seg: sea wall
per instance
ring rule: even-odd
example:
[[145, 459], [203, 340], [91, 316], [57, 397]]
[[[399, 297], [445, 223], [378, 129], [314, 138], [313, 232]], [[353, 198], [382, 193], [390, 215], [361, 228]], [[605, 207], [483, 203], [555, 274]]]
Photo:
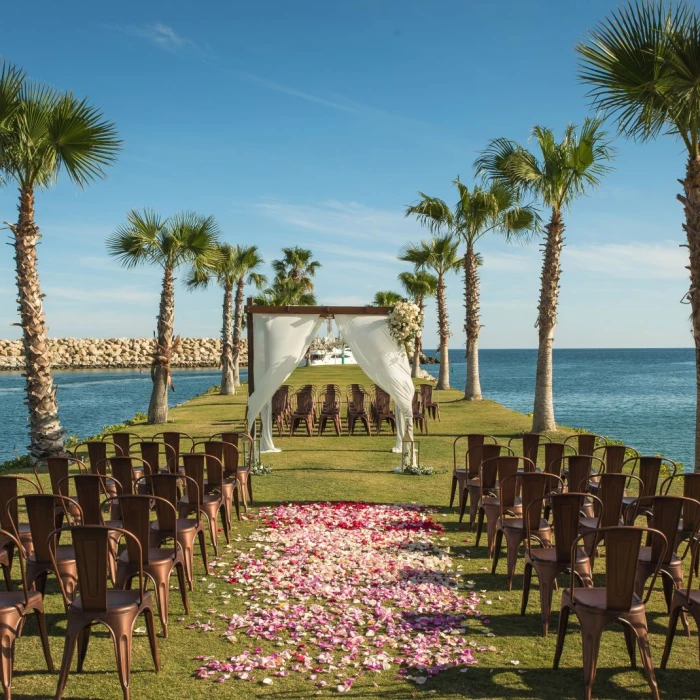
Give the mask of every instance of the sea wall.
[[[53, 367], [59, 369], [116, 368], [143, 368], [150, 367], [154, 343], [153, 338], [116, 338], [104, 339], [82, 338], [60, 338], [49, 340]], [[214, 367], [219, 366], [221, 343], [220, 339], [212, 338], [181, 338], [181, 343], [173, 356], [172, 367]], [[21, 340], [0, 340], [0, 370], [16, 370], [24, 368], [24, 359]], [[247, 365], [247, 344], [244, 340], [241, 352], [241, 365]]]

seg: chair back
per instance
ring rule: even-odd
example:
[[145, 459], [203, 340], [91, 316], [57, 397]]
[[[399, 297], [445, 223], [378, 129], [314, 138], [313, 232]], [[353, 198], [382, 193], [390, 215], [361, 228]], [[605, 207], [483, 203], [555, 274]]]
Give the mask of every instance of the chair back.
[[636, 450], [625, 445], [611, 444], [603, 444], [594, 449], [593, 455], [602, 459], [604, 463], [604, 471], [608, 473], [621, 473], [623, 469], [627, 452], [629, 451], [637, 454]]
[[[670, 563], [680, 541], [677, 536], [682, 516], [684, 503], [687, 499], [680, 496], [656, 495], [636, 499], [630, 506], [632, 513], [629, 521], [632, 525], [641, 511], [650, 512], [649, 525], [663, 534], [669, 545], [662, 551], [657, 543], [652, 542], [652, 561], [656, 561], [658, 557], [663, 556], [660, 564], [665, 565]], [[699, 527], [700, 521], [694, 522], [694, 532]]]
[[433, 386], [430, 384], [424, 383], [426, 384], [420, 384], [420, 393], [423, 404], [425, 406], [432, 403]]
[[366, 404], [366, 393], [360, 389], [352, 389], [352, 397], [348, 403], [348, 408], [351, 413], [357, 415], [364, 415], [366, 412], [365, 402]]
[[22, 591], [24, 595], [23, 604], [27, 607], [29, 600], [29, 589], [27, 583], [25, 568], [25, 557], [23, 547], [18, 537], [13, 532], [12, 527], [9, 531], [3, 527], [0, 531], [0, 540], [5, 545], [12, 543], [14, 551], [17, 553], [17, 558], [19, 562], [20, 574], [22, 586]]
[[[162, 473], [155, 475], [145, 476], [139, 479], [150, 484], [150, 492], [157, 497], [155, 504], [156, 515], [159, 526], [161, 532], [176, 532], [177, 510], [180, 498], [180, 488], [182, 484], [188, 493], [195, 494], [190, 503], [197, 505], [196, 515], [198, 523], [201, 515], [201, 501], [196, 483], [190, 478], [182, 474], [168, 473]], [[161, 501], [167, 501], [173, 508], [166, 507]]]
[[621, 473], [612, 473], [604, 472], [598, 476], [597, 481], [598, 485], [597, 494], [602, 503], [602, 510], [599, 527], [611, 527], [620, 525], [622, 515], [623, 499], [632, 481], [636, 481], [640, 491], [643, 487], [640, 479], [634, 475]]
[[567, 449], [576, 455], [575, 448], [570, 444], [558, 442], [549, 442], [544, 444], [544, 471], [557, 476], [561, 476], [562, 470], [562, 459], [566, 453]]
[[421, 414], [421, 398], [419, 392], [414, 392], [412, 400], [412, 410], [414, 414]]
[[522, 455], [532, 462], [536, 467], [539, 448], [541, 442], [551, 442], [551, 439], [547, 436], [543, 434], [529, 432], [531, 433], [523, 433], [517, 436], [512, 437], [508, 443], [508, 447], [512, 446], [512, 442], [518, 440], [522, 441]]
[[322, 414], [329, 415], [337, 414], [340, 410], [341, 406], [341, 397], [339, 388], [329, 384], [324, 389], [319, 396], [320, 410]]
[[597, 457], [586, 455], [565, 455], [562, 459], [563, 468], [567, 470], [566, 480], [567, 486], [570, 490], [578, 492], [587, 490], [588, 483], [593, 475], [597, 475], [598, 471], [595, 470], [594, 465], [603, 471], [604, 467], [603, 461]]
[[635, 474], [638, 464], [638, 475], [642, 482], [642, 487], [640, 491], [640, 498], [647, 498], [656, 495], [661, 473], [662, 466], [666, 465], [672, 478], [677, 474], [677, 465], [672, 460], [658, 456], [640, 456], [638, 455], [625, 461], [623, 467], [628, 464], [632, 464], [632, 473]]
[[33, 466], [33, 470], [41, 489], [39, 470], [40, 465], [45, 465], [49, 475], [51, 486], [51, 493], [58, 495], [68, 495], [59, 491], [59, 483], [69, 475], [71, 467], [76, 466], [79, 473], [87, 472], [87, 468], [81, 460], [72, 457], [62, 456], [43, 458], [36, 461]]
[[684, 532], [694, 534], [693, 523], [700, 520], [700, 472], [687, 472], [679, 475], [666, 477], [659, 490], [662, 495], [667, 495], [675, 479], [683, 479], [683, 496], [688, 500], [684, 502], [682, 518], [682, 528]]
[[[458, 468], [457, 463], [457, 451], [458, 443], [463, 440], [467, 440], [467, 448], [465, 458], [465, 466], [469, 474], [476, 476], [481, 462], [481, 447], [485, 444], [491, 443], [496, 444], [497, 442], [496, 437], [489, 435], [472, 433], [474, 434], [466, 434], [457, 436], [453, 441], [453, 469], [455, 472]], [[472, 461], [474, 466], [472, 467]]]
[[136, 443], [142, 440], [141, 436], [132, 433], [120, 431], [105, 435], [103, 439], [106, 441], [111, 442], [115, 445], [116, 455], [127, 456], [130, 454], [132, 443]]
[[139, 445], [141, 457], [148, 466], [148, 472], [152, 474], [160, 472], [163, 467], [168, 468], [173, 462], [177, 460], [177, 453], [174, 447], [166, 442], [153, 440], [147, 441], [143, 440]]
[[[49, 535], [49, 547], [50, 559], [57, 571], [56, 552], [59, 535], [65, 532], [70, 534], [75, 553], [79, 595], [83, 611], [93, 613], [107, 613], [107, 590], [108, 562], [112, 554], [110, 539], [110, 533], [118, 533], [125, 538], [128, 546], [141, 547], [132, 534], [124, 528], [109, 527], [101, 525], [79, 525], [68, 528], [60, 528], [52, 531]], [[140, 556], [135, 559], [138, 564], [139, 586], [140, 597], [137, 603], [140, 607], [144, 593], [144, 579]], [[67, 594], [62, 580], [59, 575], [58, 583], [67, 608], [72, 602]]]
[[566, 438], [564, 442], [568, 444], [575, 444], [576, 454], [593, 456], [597, 444], [603, 445], [607, 444], [607, 438], [591, 433], [577, 433]]
[[380, 413], [390, 413], [390, 405], [391, 399], [390, 395], [375, 383], [374, 387], [375, 393], [375, 401], [377, 408]]
[[134, 487], [137, 476], [135, 470], [141, 470], [146, 474], [150, 473], [147, 463], [141, 458], [133, 456], [116, 456], [107, 459], [112, 476], [117, 484], [117, 493], [128, 495], [134, 493]]
[[112, 447], [115, 452], [117, 448], [113, 443], [106, 442], [103, 440], [90, 440], [79, 443], [71, 452], [72, 456], [84, 462], [86, 461], [81, 457], [83, 447], [85, 450], [84, 455], [86, 456], [90, 466], [90, 471], [94, 473], [95, 465], [106, 460], [108, 455], [108, 447]]
[[[139, 562], [138, 556], [142, 557], [141, 561], [145, 566], [150, 563], [149, 555], [150, 549], [149, 544], [151, 528], [150, 516], [152, 503], [159, 505], [161, 510], [169, 512], [169, 516], [164, 523], [158, 523], [164, 530], [173, 532], [173, 548], [177, 549], [177, 514], [173, 505], [166, 500], [156, 496], [142, 495], [136, 495], [120, 496], [118, 500], [122, 515], [123, 528], [134, 535], [134, 540], [128, 539], [126, 543], [127, 555], [130, 562]], [[105, 503], [110, 503], [116, 499], [106, 499]], [[135, 545], [137, 540], [140, 546]]]
[[552, 519], [557, 562], [563, 562], [572, 561], [572, 544], [578, 538], [580, 514], [585, 504], [593, 500], [598, 507], [598, 521], [595, 528], [600, 528], [601, 518], [605, 511], [601, 499], [596, 496], [582, 492], [573, 492], [560, 493], [551, 495]]
[[[170, 459], [174, 458], [175, 463], [182, 452], [187, 452], [189, 448], [193, 445], [195, 441], [189, 434], [177, 431], [166, 431], [154, 435], [152, 439], [154, 441], [160, 440], [169, 446], [168, 453]], [[169, 470], [173, 470], [170, 463], [168, 465]], [[190, 444], [183, 444], [187, 442]]]
[[312, 391], [306, 391], [302, 389], [296, 392], [293, 398], [293, 412], [298, 415], [305, 416], [313, 414], [314, 408], [314, 397]]
[[[28, 519], [35, 559], [39, 562], [50, 562], [50, 557], [48, 541], [50, 535], [55, 528], [55, 522], [56, 506], [62, 506], [69, 519], [72, 513], [77, 513], [78, 519], [82, 522], [84, 516], [78, 503], [71, 498], [53, 494], [42, 494], [21, 495], [11, 499], [10, 503], [20, 501], [24, 502]], [[20, 539], [18, 531], [18, 522], [13, 520], [13, 529], [16, 539]]]
[[0, 475], [0, 525], [3, 530], [12, 532], [18, 522], [18, 490], [19, 482], [25, 482], [33, 488], [35, 493], [42, 493], [37, 483], [28, 478], [17, 475]]
[[101, 475], [89, 473], [70, 476], [61, 481], [66, 481], [66, 493], [63, 495], [70, 496], [70, 491], [69, 486], [71, 481], [74, 483], [75, 497], [82, 510], [83, 516], [81, 524], [98, 525], [104, 525], [104, 521], [101, 508], [102, 498], [105, 491], [105, 479]]
[[273, 416], [283, 415], [287, 409], [288, 399], [288, 387], [281, 386], [274, 392], [271, 402], [271, 410]]
[[[496, 486], [496, 479], [501, 486], [508, 477], [516, 476], [521, 462], [532, 467], [532, 462], [523, 456], [503, 455], [483, 460], [480, 471], [480, 486], [483, 495], [485, 490], [494, 491]], [[499, 488], [499, 501], [502, 507], [511, 508], [515, 505], [515, 500], [517, 493], [517, 483], [515, 479], [507, 480], [507, 488]]]
[[[189, 481], [186, 482], [186, 490], [189, 502], [194, 503], [197, 498], [200, 504], [205, 490], [204, 486], [205, 478], [205, 455], [202, 453], [190, 454], [181, 455], [185, 476], [189, 477]], [[196, 491], [191, 491], [191, 484], [193, 481], [196, 486]]]
[[[514, 505], [519, 483], [520, 485], [523, 516], [527, 523], [526, 527], [537, 532], [541, 521], [545, 494], [555, 491], [558, 487], [563, 489], [563, 483], [560, 477], [544, 472], [527, 471], [523, 473], [510, 475], [499, 481], [499, 502], [502, 520], [508, 513], [508, 509]], [[529, 508], [532, 503], [540, 503], [540, 508]]]

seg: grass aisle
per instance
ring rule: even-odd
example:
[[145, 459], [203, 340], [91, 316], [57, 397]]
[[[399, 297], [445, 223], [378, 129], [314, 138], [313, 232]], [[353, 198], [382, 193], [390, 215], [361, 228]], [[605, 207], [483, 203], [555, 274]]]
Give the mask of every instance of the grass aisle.
[[[556, 636], [542, 637], [536, 579], [533, 584], [527, 617], [519, 616], [522, 582], [522, 558], [519, 562], [512, 592], [505, 591], [505, 556], [496, 575], [492, 577], [484, 546], [475, 549], [472, 534], [458, 523], [457, 511], [448, 509], [453, 435], [469, 432], [488, 432], [502, 440], [530, 428], [528, 417], [488, 401], [476, 404], [461, 402], [461, 391], [440, 392], [442, 422], [429, 422], [430, 435], [420, 437], [422, 461], [441, 470], [435, 476], [417, 477], [390, 473], [400, 459], [390, 451], [395, 439], [384, 433], [378, 437], [274, 438], [283, 453], [264, 456], [274, 473], [254, 479], [256, 508], [275, 508], [281, 503], [348, 500], [375, 503], [420, 503], [437, 510], [432, 517], [445, 531], [432, 539], [454, 560], [454, 571], [463, 585], [474, 587], [450, 591], [450, 595], [470, 596], [473, 590], [480, 600], [476, 608], [489, 615], [492, 638], [481, 634], [476, 621], [467, 641], [488, 649], [474, 654], [477, 663], [463, 673], [460, 668], [449, 668], [421, 683], [397, 679], [397, 665], [377, 674], [367, 671], [344, 692], [344, 697], [395, 700], [417, 697], [453, 698], [564, 699], [582, 697], [581, 645], [576, 622], [571, 622], [560, 671], [551, 670]], [[177, 593], [171, 596], [171, 629], [168, 641], [158, 637], [163, 668], [160, 674], [153, 673], [145, 635], [134, 638], [133, 699], [167, 697], [301, 700], [309, 697], [338, 695], [337, 682], [319, 689], [300, 672], [281, 677], [255, 671], [256, 682], [232, 680], [220, 684], [195, 678], [194, 671], [205, 663], [195, 658], [205, 654], [221, 661], [269, 645], [235, 632], [235, 643], [222, 636], [229, 626], [216, 616], [224, 611], [227, 617], [251, 615], [250, 594], [260, 587], [267, 600], [272, 590], [255, 580], [230, 586], [216, 577], [204, 578], [201, 562], [196, 563], [197, 583], [191, 601], [192, 614], [185, 619]], [[171, 411], [171, 427], [201, 438], [243, 425], [245, 393], [230, 398], [208, 393]], [[630, 669], [621, 628], [615, 628], [603, 636], [594, 698], [649, 698], [648, 687], [641, 673]], [[65, 698], [117, 700], [121, 698], [111, 643], [103, 631], [93, 633], [83, 675], [70, 674]], [[54, 694], [57, 676], [45, 672], [34, 620], [30, 619], [16, 651], [14, 698], [48, 698]], [[656, 673], [662, 697], [699, 698], [698, 638], [694, 629], [691, 640], [677, 634], [668, 670]], [[256, 517], [234, 525], [233, 549], [222, 549], [222, 573], [230, 572], [234, 549], [243, 551], [235, 560], [246, 563], [265, 546], [273, 547]], [[293, 385], [358, 382], [371, 383], [357, 367], [299, 369], [290, 380]], [[63, 645], [64, 617], [55, 585], [50, 582], [46, 601], [54, 662], [60, 662]], [[649, 617], [653, 660], [659, 664], [667, 622], [661, 591], [653, 593]], [[210, 620], [218, 628], [215, 633], [186, 628], [193, 623], [205, 624]], [[555, 591], [552, 626], [555, 631], [560, 594]], [[137, 425], [133, 431], [148, 436], [161, 430]], [[261, 682], [267, 675], [274, 681], [270, 686]]]

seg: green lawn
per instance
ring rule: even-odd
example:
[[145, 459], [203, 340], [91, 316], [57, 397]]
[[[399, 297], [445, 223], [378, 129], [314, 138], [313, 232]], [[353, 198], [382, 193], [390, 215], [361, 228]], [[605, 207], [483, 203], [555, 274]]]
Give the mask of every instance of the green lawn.
[[[520, 559], [512, 593], [505, 592], [505, 556], [501, 560], [498, 575], [492, 576], [484, 547], [471, 548], [472, 534], [458, 524], [457, 510], [448, 508], [453, 436], [468, 432], [487, 432], [503, 440], [530, 427], [530, 418], [492, 402], [464, 403], [460, 391], [440, 392], [442, 422], [429, 421], [430, 435], [420, 437], [422, 461], [439, 469], [440, 473], [427, 477], [391, 474], [399, 458], [390, 452], [395, 438], [385, 433], [378, 437], [302, 437], [274, 439], [284, 452], [263, 457], [273, 468], [272, 474], [254, 479], [256, 506], [274, 504], [284, 501], [357, 500], [380, 502], [418, 502], [439, 508], [437, 519], [445, 525], [448, 543], [470, 580], [493, 601], [490, 612], [497, 651], [478, 654], [478, 664], [466, 672], [446, 671], [422, 686], [397, 680], [393, 672], [362, 677], [348, 693], [348, 697], [398, 699], [427, 696], [441, 698], [582, 698], [583, 689], [580, 639], [576, 622], [572, 622], [559, 672], [551, 670], [556, 634], [542, 638], [535, 580], [526, 618], [519, 615], [523, 563]], [[233, 698], [265, 697], [296, 700], [317, 695], [314, 685], [299, 677], [277, 678], [272, 686], [233, 680], [220, 685], [192, 678], [197, 654], [211, 654], [221, 659], [247, 647], [245, 640], [232, 645], [215, 634], [183, 629], [196, 618], [208, 619], [207, 608], [218, 607], [200, 579], [204, 573], [198, 563], [197, 588], [191, 597], [192, 615], [181, 623], [182, 608], [177, 593], [171, 596], [170, 639], [158, 638], [163, 666], [160, 675], [152, 671], [146, 637], [135, 638], [132, 686], [132, 698], [182, 697]], [[199, 437], [243, 426], [244, 393], [230, 398], [207, 393], [171, 411], [171, 427]], [[598, 698], [648, 698], [648, 687], [641, 672], [629, 670], [622, 632], [616, 627], [603, 637], [594, 696]], [[94, 632], [83, 674], [70, 675], [65, 698], [121, 698], [111, 643], [104, 632]], [[47, 698], [54, 694], [57, 676], [45, 672], [35, 625], [31, 620], [16, 648], [14, 698]], [[670, 698], [700, 698], [697, 637], [694, 629], [692, 639], [677, 635], [668, 671], [656, 673], [662, 696]], [[337, 383], [343, 386], [355, 381], [371, 384], [358, 367], [298, 369], [290, 383]], [[661, 592], [653, 594], [649, 617], [653, 658], [659, 664], [667, 622]], [[55, 664], [61, 661], [64, 624], [61, 602], [53, 586], [46, 600]], [[255, 527], [255, 520], [234, 524], [234, 534], [245, 536]], [[555, 593], [552, 627], [555, 633], [559, 594]], [[146, 436], [158, 431], [139, 425], [132, 430]], [[226, 611], [234, 612], [238, 603], [233, 598]], [[337, 695], [335, 690], [323, 689], [322, 696]]]

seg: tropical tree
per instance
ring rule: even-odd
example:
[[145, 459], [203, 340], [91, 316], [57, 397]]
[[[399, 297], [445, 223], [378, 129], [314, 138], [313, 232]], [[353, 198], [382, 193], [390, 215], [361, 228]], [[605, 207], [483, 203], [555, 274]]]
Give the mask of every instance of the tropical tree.
[[700, 471], [700, 89], [700, 12], [697, 5], [681, 2], [656, 2], [627, 4], [616, 10], [589, 32], [587, 39], [576, 48], [582, 57], [580, 78], [591, 87], [590, 95], [595, 107], [616, 120], [620, 132], [639, 141], [653, 140], [661, 134], [668, 134], [681, 141], [687, 152], [685, 176], [680, 181], [684, 194], [676, 196], [684, 207], [685, 221], [684, 227], [689, 253], [690, 290], [683, 301], [690, 304], [693, 333], [696, 352], [696, 397], [695, 469]]
[[289, 288], [298, 288], [300, 294], [305, 293], [314, 293], [314, 286], [313, 279], [321, 266], [320, 262], [313, 260], [313, 251], [298, 247], [282, 248], [283, 258], [272, 261], [272, 267], [275, 274], [275, 281], [291, 280], [294, 284]]
[[141, 212], [132, 209], [127, 215], [125, 224], [118, 227], [109, 237], [106, 244], [109, 253], [118, 259], [122, 266], [129, 268], [144, 264], [157, 266], [163, 269], [162, 285], [155, 343], [151, 371], [153, 386], [148, 411], [148, 424], [166, 423], [168, 414], [168, 388], [174, 389], [171, 377], [170, 361], [179, 344], [179, 336], [174, 338], [175, 300], [174, 273], [183, 266], [189, 265], [194, 276], [203, 275], [205, 270], [215, 269], [219, 255], [218, 241], [219, 229], [214, 218], [187, 211], [163, 219], [153, 210], [146, 209]]
[[[398, 279], [407, 294], [420, 309], [422, 318], [424, 317], [425, 309], [425, 298], [435, 296], [437, 291], [438, 279], [430, 273], [421, 270], [419, 271], [404, 271], [398, 275]], [[422, 327], [416, 336], [411, 375], [414, 379], [418, 377], [422, 352]]]
[[522, 240], [537, 228], [539, 221], [536, 211], [529, 205], [523, 206], [513, 191], [498, 184], [490, 184], [486, 187], [474, 186], [471, 190], [457, 177], [453, 183], [457, 189], [458, 199], [453, 211], [442, 199], [420, 193], [420, 201], [406, 209], [406, 216], [413, 215], [433, 233], [446, 232], [458, 237], [465, 243], [465, 252], [462, 259], [464, 270], [465, 329], [466, 339], [467, 374], [464, 400], [482, 400], [480, 380], [478, 341], [480, 329], [479, 267], [482, 262], [481, 254], [476, 251], [476, 244], [485, 234], [498, 233], [504, 236], [507, 241]]
[[540, 150], [539, 156], [513, 141], [502, 138], [492, 140], [476, 161], [477, 172], [492, 182], [505, 186], [520, 196], [532, 195], [552, 211], [546, 227], [537, 322], [539, 340], [532, 428], [534, 432], [552, 431], [556, 429], [553, 404], [553, 379], [552, 354], [558, 307], [564, 227], [563, 212], [578, 198], [597, 185], [608, 170], [613, 153], [600, 119], [587, 117], [579, 131], [573, 124], [566, 127], [562, 141], [557, 141], [551, 129], [541, 126], [534, 127], [532, 137]]
[[287, 278], [280, 279], [275, 278], [272, 284], [264, 289], [262, 293], [254, 297], [254, 302], [259, 305], [280, 306], [298, 305], [307, 306], [316, 304], [316, 299], [313, 291], [306, 291], [307, 283]]
[[51, 359], [37, 263], [37, 246], [41, 236], [35, 221], [35, 190], [55, 185], [62, 171], [78, 186], [85, 187], [94, 180], [105, 176], [105, 168], [113, 163], [121, 146], [114, 124], [104, 119], [102, 113], [85, 99], [78, 99], [72, 94], [27, 80], [21, 70], [4, 62], [0, 67], [0, 184], [14, 182], [19, 190], [18, 222], [9, 225], [15, 254], [18, 301], [26, 366], [26, 401], [29, 413], [30, 453], [35, 458], [60, 454], [63, 450], [63, 433], [59, 420], [56, 393], [51, 371]]
[[458, 254], [459, 242], [452, 234], [434, 236], [428, 240], [421, 241], [417, 244], [408, 244], [400, 252], [398, 256], [400, 260], [414, 264], [416, 270], [431, 270], [437, 276], [437, 287], [436, 291], [437, 301], [440, 365], [437, 385], [437, 389], [444, 390], [450, 389], [449, 368], [449, 340], [450, 334], [447, 307], [445, 275], [451, 272], [458, 272], [462, 265], [462, 260]]
[[403, 297], [399, 294], [390, 290], [383, 290], [375, 293], [372, 304], [370, 305], [389, 307], [396, 305], [398, 302], [403, 301]]
[[[256, 266], [262, 264], [262, 258], [258, 255], [256, 246], [244, 247], [223, 243], [218, 245], [217, 255], [210, 267], [194, 266], [185, 282], [189, 289], [206, 288], [213, 278], [223, 290], [223, 304], [221, 357], [220, 361], [222, 370], [220, 390], [220, 395], [235, 395], [235, 380], [241, 332], [243, 299], [246, 275], [249, 282], [260, 288], [265, 282], [265, 276], [250, 270], [250, 265]], [[235, 314], [234, 313], [234, 286], [236, 287]]]

